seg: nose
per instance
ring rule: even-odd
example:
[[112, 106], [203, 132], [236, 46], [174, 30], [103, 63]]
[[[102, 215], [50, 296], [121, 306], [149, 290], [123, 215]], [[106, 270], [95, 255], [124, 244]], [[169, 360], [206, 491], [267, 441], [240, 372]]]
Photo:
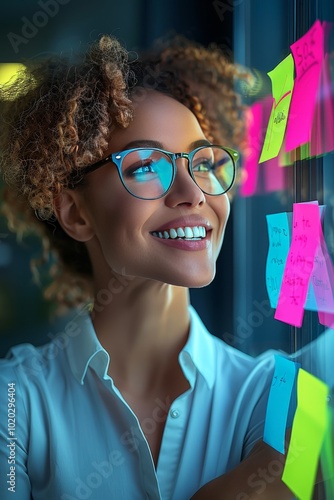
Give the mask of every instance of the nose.
[[205, 196], [201, 189], [197, 185], [192, 178], [189, 172], [188, 163], [189, 159], [180, 157], [176, 161], [176, 174], [174, 182], [170, 190], [165, 197], [165, 202], [167, 206], [172, 207], [183, 205], [194, 207], [202, 205], [206, 202]]

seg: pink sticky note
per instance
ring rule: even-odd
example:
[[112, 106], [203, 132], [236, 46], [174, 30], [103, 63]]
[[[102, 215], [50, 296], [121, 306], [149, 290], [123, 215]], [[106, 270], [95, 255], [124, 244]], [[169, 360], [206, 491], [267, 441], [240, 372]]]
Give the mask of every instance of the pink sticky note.
[[240, 192], [240, 196], [250, 196], [256, 193], [258, 174], [258, 162], [260, 151], [262, 147], [262, 106], [261, 102], [257, 102], [248, 108], [245, 113], [246, 127], [246, 148], [244, 158], [244, 163], [243, 168], [244, 178], [241, 185]]
[[305, 143], [309, 142], [311, 133], [312, 123], [317, 93], [324, 54], [324, 31], [321, 23], [318, 19], [307, 33], [293, 44], [291, 46], [291, 50], [295, 61], [296, 75], [290, 108], [286, 132], [286, 138], [285, 145], [286, 151], [290, 151]]
[[265, 192], [270, 192], [284, 190], [287, 186], [287, 179], [286, 170], [280, 166], [278, 157], [274, 158], [263, 163], [264, 183], [264, 188]]
[[286, 263], [276, 311], [274, 318], [279, 320], [298, 327], [302, 324], [304, 312], [304, 305], [306, 300], [309, 283], [313, 268], [316, 250], [319, 243], [320, 213], [318, 204], [312, 203], [295, 203], [293, 206], [293, 222], [291, 244]]
[[330, 152], [334, 150], [334, 97], [332, 89], [331, 73], [328, 53], [325, 58], [323, 69], [323, 73], [322, 104], [322, 125], [321, 129], [323, 134], [323, 140], [324, 140], [322, 153]]
[[333, 328], [334, 322], [334, 270], [332, 261], [328, 251], [321, 226], [320, 227], [320, 242], [316, 254], [313, 274], [312, 278], [313, 280], [313, 286], [317, 303], [319, 322], [324, 325], [330, 328]]
[[[331, 74], [329, 56], [328, 52], [326, 52], [324, 58], [321, 71], [320, 79], [320, 83], [317, 95], [311, 134], [311, 147], [310, 151], [312, 156], [318, 156], [334, 150], [334, 98], [332, 90]], [[331, 24], [323, 21], [324, 35], [327, 40], [331, 28]]]
[[328, 253], [321, 226], [320, 227], [320, 234], [319, 243], [315, 253], [314, 266], [312, 274], [312, 283], [317, 304], [317, 308], [319, 313], [323, 312], [334, 313], [334, 302], [332, 286], [333, 286], [333, 277], [334, 275], [333, 268], [330, 257]]
[[326, 153], [334, 150], [334, 98], [330, 65], [330, 56], [328, 52], [329, 39], [332, 26], [332, 23], [324, 21], [323, 24], [325, 44], [325, 57], [322, 74], [323, 80], [321, 101], [322, 105], [322, 128], [324, 140], [323, 148]]

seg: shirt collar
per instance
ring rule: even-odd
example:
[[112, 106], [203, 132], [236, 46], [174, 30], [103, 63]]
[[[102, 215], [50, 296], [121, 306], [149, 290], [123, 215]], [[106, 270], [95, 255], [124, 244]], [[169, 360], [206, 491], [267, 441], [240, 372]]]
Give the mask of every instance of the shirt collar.
[[82, 310], [77, 313], [71, 321], [73, 324], [70, 329], [72, 334], [66, 347], [69, 363], [74, 377], [82, 384], [84, 384], [84, 380], [89, 366], [91, 366], [101, 378], [106, 378], [110, 360], [109, 355], [100, 343], [96, 335], [90, 316], [86, 311]]
[[[72, 332], [68, 337], [68, 341], [66, 347], [69, 363], [74, 377], [83, 385], [89, 365], [90, 365], [101, 378], [106, 378], [108, 370], [110, 359], [109, 355], [100, 343], [97, 337], [90, 317], [87, 313], [79, 312], [71, 321], [71, 327], [67, 330]], [[179, 356], [181, 367], [192, 386], [198, 369], [211, 389], [214, 382], [216, 357], [215, 356], [215, 346], [212, 340], [212, 336], [207, 330], [195, 310], [190, 305], [189, 309], [190, 315], [190, 329], [187, 341]]]

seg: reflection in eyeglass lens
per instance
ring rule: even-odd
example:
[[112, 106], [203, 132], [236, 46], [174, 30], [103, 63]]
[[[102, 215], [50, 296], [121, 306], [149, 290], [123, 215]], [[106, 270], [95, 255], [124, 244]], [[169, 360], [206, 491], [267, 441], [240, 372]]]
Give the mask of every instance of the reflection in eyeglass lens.
[[[129, 191], [136, 196], [146, 199], [151, 199], [158, 198], [164, 195], [171, 185], [173, 177], [173, 167], [172, 160], [164, 153], [160, 151], [149, 149], [142, 149], [130, 152], [123, 158], [122, 165], [122, 173], [123, 181]], [[216, 147], [202, 148], [196, 152], [192, 159], [191, 166], [193, 176], [197, 184], [205, 193], [216, 195], [221, 194], [230, 188], [234, 179], [234, 164], [232, 159], [228, 153], [223, 149]]]
[[224, 149], [214, 148], [204, 148], [197, 152], [193, 159], [193, 172], [197, 183], [203, 191], [209, 194], [220, 194], [228, 190], [232, 185], [234, 178], [234, 164], [232, 158]]
[[173, 169], [171, 161], [164, 153], [157, 151], [153, 151], [149, 150], [140, 150], [134, 151], [125, 156], [122, 165], [122, 171], [123, 179], [128, 189], [137, 196], [150, 199], [160, 197], [163, 193], [167, 191], [171, 183], [173, 175]]

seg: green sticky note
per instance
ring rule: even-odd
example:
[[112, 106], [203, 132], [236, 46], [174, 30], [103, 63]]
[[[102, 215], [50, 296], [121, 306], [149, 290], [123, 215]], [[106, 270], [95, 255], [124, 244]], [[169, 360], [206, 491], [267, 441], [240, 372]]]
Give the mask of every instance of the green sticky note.
[[297, 497], [300, 500], [311, 500], [316, 477], [320, 453], [327, 427], [328, 420], [327, 403], [327, 399], [329, 392], [328, 386], [323, 382], [301, 368], [298, 373], [297, 386], [297, 407], [292, 427], [291, 438], [286, 461], [282, 477], [283, 481]]
[[273, 105], [260, 158], [259, 163], [266, 161], [275, 157], [279, 154], [283, 141], [288, 117], [294, 82], [294, 61], [292, 55], [290, 54], [270, 72], [268, 74], [272, 83]]
[[333, 437], [332, 433], [333, 425], [333, 410], [328, 407], [328, 423], [326, 431], [323, 445], [321, 453], [321, 465], [324, 481], [327, 499], [334, 499], [334, 458]]

